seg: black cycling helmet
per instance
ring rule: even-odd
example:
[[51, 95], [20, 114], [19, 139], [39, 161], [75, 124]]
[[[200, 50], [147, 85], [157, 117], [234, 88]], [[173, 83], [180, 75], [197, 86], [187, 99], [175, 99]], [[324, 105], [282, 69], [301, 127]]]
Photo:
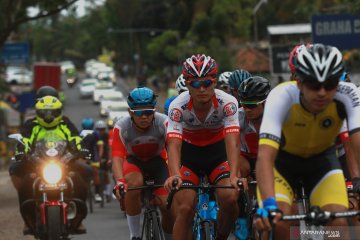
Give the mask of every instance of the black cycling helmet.
[[300, 81], [316, 81], [321, 83], [331, 79], [331, 80], [340, 78], [344, 71], [343, 57], [340, 51], [335, 47], [327, 45], [319, 44], [315, 44], [308, 48], [304, 48], [298, 55], [296, 59], [295, 65], [295, 69]]
[[36, 99], [39, 99], [46, 96], [52, 96], [58, 98], [59, 98], [59, 95], [56, 89], [50, 86], [49, 86], [46, 85], [41, 87], [37, 90], [36, 95]]
[[270, 83], [269, 80], [259, 76], [253, 76], [243, 81], [240, 85], [238, 91], [238, 93], [240, 101], [261, 101], [266, 99], [271, 89]]
[[238, 70], [233, 71], [231, 75], [229, 77], [229, 84], [232, 89], [238, 89], [240, 85], [242, 82], [252, 76], [251, 75], [248, 71], [242, 69], [238, 69]]

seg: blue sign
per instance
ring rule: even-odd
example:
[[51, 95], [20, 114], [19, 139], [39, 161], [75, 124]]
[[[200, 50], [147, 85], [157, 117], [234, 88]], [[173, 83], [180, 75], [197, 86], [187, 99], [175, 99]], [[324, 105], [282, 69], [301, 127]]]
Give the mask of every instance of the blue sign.
[[18, 110], [23, 113], [29, 108], [34, 108], [36, 96], [36, 93], [34, 92], [25, 92], [17, 96], [19, 103]]
[[311, 21], [312, 27], [312, 37], [314, 43], [321, 43], [338, 47], [340, 49], [345, 49], [360, 48], [360, 15], [341, 14], [339, 15], [325, 15], [313, 16]]
[[28, 42], [22, 42], [18, 43], [5, 43], [1, 49], [0, 50], [0, 62], [6, 64], [23, 64], [28, 63], [29, 59], [30, 51], [30, 47]]

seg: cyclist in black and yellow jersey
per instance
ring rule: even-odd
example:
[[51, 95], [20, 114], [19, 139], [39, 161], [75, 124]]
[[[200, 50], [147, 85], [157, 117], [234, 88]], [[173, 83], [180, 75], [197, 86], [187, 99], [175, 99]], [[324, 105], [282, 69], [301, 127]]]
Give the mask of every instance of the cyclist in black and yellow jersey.
[[[335, 140], [345, 118], [347, 123], [353, 150], [356, 156], [360, 156], [360, 95], [354, 84], [343, 82], [339, 83], [339, 79], [344, 70], [342, 55], [337, 48], [320, 44], [315, 44], [309, 48], [305, 48], [298, 54], [295, 65], [298, 80], [282, 84], [273, 89], [268, 97], [260, 130], [259, 148], [256, 169], [256, 175], [260, 192], [260, 207], [257, 211], [256, 225], [259, 230], [270, 230], [271, 226], [267, 218], [270, 210], [281, 210], [283, 214], [291, 214], [291, 207], [294, 197], [294, 184], [301, 179], [312, 206], [319, 206], [322, 210], [333, 211], [346, 211], [348, 207], [348, 199], [342, 170], [336, 155]], [[278, 223], [276, 229], [277, 239], [289, 239], [289, 225], [282, 221], [278, 222], [280, 215], [279, 212], [273, 221]], [[328, 224], [332, 225], [346, 225], [346, 219], [335, 219]], [[360, 187], [359, 176], [353, 176], [354, 189]], [[354, 162], [351, 168], [358, 168], [358, 162]]]

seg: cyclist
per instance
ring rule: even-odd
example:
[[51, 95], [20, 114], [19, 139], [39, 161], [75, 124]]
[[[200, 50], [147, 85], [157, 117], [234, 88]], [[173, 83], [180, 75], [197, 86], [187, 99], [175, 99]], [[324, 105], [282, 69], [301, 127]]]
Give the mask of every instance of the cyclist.
[[[94, 184], [95, 188], [95, 193], [94, 198], [96, 202], [101, 202], [102, 198], [100, 194], [100, 178], [99, 174], [100, 162], [101, 159], [100, 156], [103, 156], [104, 150], [104, 143], [98, 131], [94, 131], [90, 136], [87, 136], [84, 143], [87, 149], [89, 149], [90, 153], [91, 153], [90, 166], [92, 167]], [[94, 120], [91, 118], [87, 117], [82, 120], [82, 129], [85, 130], [94, 130]]]
[[238, 94], [240, 102], [239, 116], [240, 130], [241, 158], [243, 159], [241, 162], [241, 168], [243, 171], [242, 175], [247, 176], [255, 170], [255, 161], [257, 156], [259, 135], [259, 131], [262, 120], [265, 103], [267, 97], [269, 93], [271, 88], [270, 84], [268, 80], [262, 77], [254, 76], [247, 79], [241, 83], [238, 90]]
[[[183, 74], [181, 74], [176, 81], [176, 89], [179, 95], [183, 92], [188, 91], [188, 88], [186, 86], [185, 80], [183, 76]], [[174, 96], [167, 99], [164, 104], [164, 112], [167, 116], [168, 114], [168, 110], [171, 103], [177, 96]]]
[[219, 75], [218, 84], [218, 89], [220, 89], [229, 94], [231, 94], [231, 90], [229, 82], [229, 78], [232, 73], [232, 72], [227, 71], [225, 72], [224, 72]]
[[[270, 211], [280, 209], [283, 214], [290, 214], [294, 196], [293, 190], [295, 182], [300, 179], [303, 183], [306, 193], [310, 198], [310, 205], [319, 206], [322, 210], [335, 211], [346, 211], [348, 207], [348, 199], [342, 170], [335, 151], [334, 141], [346, 117], [351, 141], [356, 156], [360, 156], [359, 148], [360, 144], [360, 124], [358, 120], [360, 116], [360, 98], [357, 88], [352, 84], [343, 82], [339, 83], [339, 79], [344, 70], [342, 56], [339, 50], [334, 47], [315, 43], [312, 47], [303, 49], [297, 56], [295, 68], [299, 80], [282, 84], [273, 89], [268, 97], [260, 130], [260, 135], [258, 155], [256, 166], [256, 175], [261, 198], [260, 207], [256, 212], [258, 217], [254, 222], [259, 230], [270, 230], [271, 227], [267, 217]], [[289, 239], [289, 225], [281, 221], [277, 223], [276, 234], [279, 239]], [[346, 219], [334, 219], [329, 225], [346, 225]], [[359, 189], [359, 176], [353, 176], [354, 189]], [[281, 214], [278, 213], [273, 221], [278, 222]], [[352, 167], [358, 169], [357, 162]]]
[[[30, 149], [34, 149], [34, 144], [45, 136], [48, 131], [54, 131], [57, 133], [69, 142], [73, 142], [79, 151], [83, 153], [83, 156], [88, 156], [89, 151], [80, 144], [81, 140], [76, 131], [67, 125], [62, 114], [62, 104], [58, 99], [52, 96], [46, 96], [38, 99], [35, 107], [36, 109], [36, 118], [31, 121], [29, 120], [25, 126], [21, 129], [21, 132], [25, 146], [18, 144], [15, 157], [19, 162], [18, 168], [16, 170], [13, 174], [17, 175], [21, 180], [18, 186], [19, 201], [20, 205], [28, 199], [32, 198], [33, 191], [32, 190], [33, 178], [23, 178], [33, 171], [32, 164], [30, 164], [26, 157], [30, 153]], [[74, 196], [86, 202], [87, 189], [82, 178], [77, 175], [72, 176], [74, 184]], [[79, 213], [78, 217], [74, 219], [79, 227], [78, 229], [78, 233], [82, 233], [86, 232], [85, 226], [81, 224], [82, 219], [86, 217], [86, 213]], [[82, 166], [79, 160], [70, 167], [75, 170], [82, 172]], [[24, 234], [28, 234], [28, 227], [24, 226]], [[32, 210], [30, 207], [28, 211]], [[38, 95], [40, 96], [41, 91]]]
[[[237, 182], [240, 177], [238, 173], [239, 148], [239, 135], [238, 108], [236, 99], [230, 95], [215, 88], [217, 80], [216, 76], [218, 69], [216, 62], [209, 56], [197, 54], [190, 57], [184, 62], [182, 71], [189, 91], [178, 96], [171, 104], [169, 110], [167, 136], [167, 145], [169, 160], [169, 165], [172, 176], [168, 178], [165, 185], [169, 192], [172, 188], [173, 180], [178, 179], [177, 189], [181, 184], [190, 185], [199, 185], [199, 175], [204, 171], [212, 184], [225, 185], [231, 184], [238, 189]], [[176, 213], [176, 218], [173, 231], [174, 239], [188, 239], [194, 214], [194, 205], [196, 197], [196, 191], [184, 189], [174, 195], [174, 205]], [[217, 190], [216, 194], [220, 208], [217, 216], [218, 232], [217, 239], [226, 239], [231, 231], [238, 213], [237, 204], [238, 193], [235, 189]]]
[[[117, 197], [120, 201], [119, 186], [130, 187], [137, 187], [144, 185], [144, 179], [150, 178], [154, 180], [155, 184], [163, 184], [169, 175], [168, 167], [166, 162], [167, 158], [165, 148], [166, 126], [165, 127], [166, 115], [155, 112], [157, 97], [152, 90], [146, 87], [139, 87], [132, 90], [129, 95], [127, 100], [129, 107], [129, 116], [121, 119], [115, 124], [113, 141], [112, 146], [112, 164], [113, 174], [117, 182], [115, 188]], [[130, 231], [130, 239], [135, 240], [140, 239], [141, 191], [130, 191], [125, 194], [125, 210]], [[162, 226], [164, 233], [166, 239], [171, 239], [171, 235], [173, 224], [172, 216], [166, 208], [166, 204], [167, 194], [164, 188], [159, 188], [154, 192], [157, 197], [162, 215]]]
[[229, 83], [232, 96], [233, 96], [239, 101], [237, 92], [241, 82], [251, 77], [251, 74], [247, 71], [242, 69], [238, 69], [234, 71], [233, 71], [229, 78]]
[[102, 120], [98, 120], [95, 124], [95, 130], [99, 133], [100, 137], [103, 142], [103, 153], [99, 158], [101, 162], [100, 163], [100, 174], [102, 174], [104, 187], [104, 193], [107, 202], [110, 202], [111, 200], [112, 189], [110, 187], [110, 180], [108, 175], [109, 167], [110, 165], [111, 167], [111, 161], [109, 157], [109, 148], [108, 144], [109, 144], [108, 138], [109, 140], [109, 135], [107, 129], [107, 124]]

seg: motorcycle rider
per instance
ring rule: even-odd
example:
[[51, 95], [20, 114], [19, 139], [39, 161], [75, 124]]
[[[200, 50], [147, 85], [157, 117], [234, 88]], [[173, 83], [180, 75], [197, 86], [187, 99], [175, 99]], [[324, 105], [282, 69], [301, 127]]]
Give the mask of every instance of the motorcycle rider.
[[[29, 161], [27, 157], [31, 154], [31, 149], [34, 149], [35, 143], [43, 137], [49, 131], [54, 131], [65, 138], [63, 139], [76, 146], [76, 149], [80, 152], [83, 157], [88, 157], [89, 151], [81, 146], [81, 139], [76, 131], [67, 125], [66, 120], [62, 114], [62, 104], [56, 97], [50, 96], [46, 96], [38, 99], [35, 106], [36, 112], [36, 117], [31, 122], [30, 119], [21, 131], [24, 145], [18, 143], [15, 155], [15, 160], [20, 161], [15, 172], [9, 172], [12, 174], [20, 178], [19, 185], [18, 184], [19, 206], [28, 199], [34, 198], [32, 189], [34, 177], [33, 179], [30, 173], [34, 172], [33, 166]], [[74, 184], [74, 192], [73, 197], [86, 201], [87, 191], [86, 185], [83, 179], [77, 174], [71, 177]], [[75, 219], [72, 220], [77, 229], [75, 233], [85, 233], [86, 229], [81, 222], [86, 216], [86, 211], [82, 212], [79, 212]], [[32, 207], [29, 207], [21, 213], [24, 219], [29, 219], [25, 222], [33, 222], [34, 216], [34, 212]], [[82, 168], [78, 160], [69, 168], [78, 170]], [[24, 226], [24, 234], [29, 234], [29, 226]], [[30, 229], [34, 229], [33, 225]]]

